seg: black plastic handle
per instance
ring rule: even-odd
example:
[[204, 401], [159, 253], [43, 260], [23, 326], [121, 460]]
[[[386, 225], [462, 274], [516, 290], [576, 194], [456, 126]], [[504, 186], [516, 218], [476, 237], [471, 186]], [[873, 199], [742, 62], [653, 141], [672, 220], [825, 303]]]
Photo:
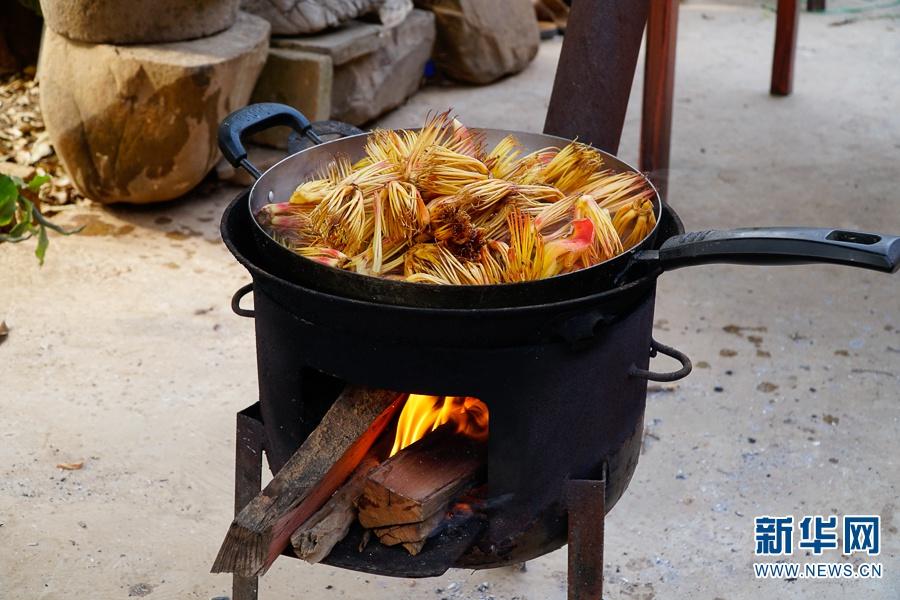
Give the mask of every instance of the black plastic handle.
[[313, 130], [310, 122], [302, 113], [287, 105], [275, 103], [257, 103], [238, 109], [226, 117], [221, 123], [218, 130], [218, 144], [225, 158], [234, 167], [242, 167], [257, 180], [262, 174], [247, 158], [247, 152], [243, 144], [243, 138], [277, 126], [288, 126], [299, 134], [308, 137], [314, 144], [321, 144], [322, 140]]
[[864, 268], [891, 273], [896, 272], [900, 266], [900, 237], [835, 229], [801, 228], [754, 228], [693, 232], [667, 239], [659, 249], [637, 252], [634, 258], [639, 261], [657, 263], [664, 271], [694, 265], [718, 263], [732, 263], [757, 265], [823, 263], [831, 263]]
[[677, 360], [681, 363], [681, 368], [676, 371], [668, 373], [659, 373], [649, 370], [641, 369], [633, 364], [628, 374], [631, 376], [645, 379], [657, 382], [673, 382], [684, 378], [692, 372], [692, 362], [688, 356], [682, 352], [672, 347], [662, 344], [651, 338], [650, 356], [655, 357], [658, 352]]
[[255, 317], [255, 311], [247, 309], [241, 308], [240, 303], [245, 296], [253, 291], [253, 282], [238, 289], [231, 298], [231, 305], [232, 311], [237, 315], [242, 317], [253, 318]]

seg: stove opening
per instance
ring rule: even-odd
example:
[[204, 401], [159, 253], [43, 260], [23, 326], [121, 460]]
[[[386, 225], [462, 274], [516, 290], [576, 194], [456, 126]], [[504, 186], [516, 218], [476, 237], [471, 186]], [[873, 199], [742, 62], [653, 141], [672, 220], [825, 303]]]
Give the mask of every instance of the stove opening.
[[[393, 563], [406, 572], [446, 570], [473, 544], [486, 525], [489, 412], [487, 404], [471, 396], [447, 396], [391, 392], [347, 385], [299, 451], [308, 446], [332, 463], [312, 485], [310, 495], [326, 498], [290, 536], [293, 554], [310, 562], [323, 562], [365, 570], [367, 563], [383, 572], [385, 562]], [[327, 449], [336, 434], [346, 439], [344, 446]], [[316, 488], [330, 484], [334, 489], [316, 495]], [[339, 476], [339, 486], [332, 474]], [[316, 438], [326, 443], [325, 449]]]

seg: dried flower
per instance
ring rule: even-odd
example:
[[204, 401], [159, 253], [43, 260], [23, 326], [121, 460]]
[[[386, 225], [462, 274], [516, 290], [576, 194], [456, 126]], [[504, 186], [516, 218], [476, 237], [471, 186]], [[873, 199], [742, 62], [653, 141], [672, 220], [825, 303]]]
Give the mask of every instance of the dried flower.
[[582, 258], [592, 250], [595, 237], [594, 227], [589, 219], [577, 219], [572, 222], [570, 234], [566, 237], [555, 239], [546, 243], [543, 248], [540, 278], [548, 278], [573, 269]]
[[279, 242], [311, 260], [363, 274], [428, 284], [473, 285], [536, 280], [587, 267], [612, 258], [642, 240], [655, 227], [654, 190], [639, 173], [602, 170], [603, 156], [591, 147], [574, 141], [561, 149], [548, 147], [523, 156], [514, 135], [505, 137], [486, 155], [483, 134], [465, 127], [447, 111], [429, 116], [422, 130], [375, 130], [366, 142], [366, 157], [353, 164], [342, 156], [314, 177], [298, 186], [288, 202], [268, 205], [257, 217]]
[[653, 202], [646, 198], [635, 198], [629, 207], [621, 209], [614, 215], [613, 224], [621, 239], [624, 249], [629, 249], [641, 242], [652, 231], [656, 224]]
[[510, 239], [506, 275], [506, 280], [510, 282], [519, 282], [535, 280], [540, 278], [543, 267], [543, 240], [530, 217], [517, 210], [510, 213], [508, 220]]
[[595, 234], [592, 249], [584, 266], [588, 266], [602, 262], [621, 254], [624, 250], [621, 240], [608, 211], [598, 205], [591, 195], [581, 195], [575, 202], [574, 216], [578, 219], [588, 219], [593, 225]]
[[512, 176], [517, 163], [517, 159], [521, 152], [517, 149], [519, 142], [514, 136], [508, 135], [501, 140], [488, 155], [484, 162], [488, 169], [491, 176], [498, 179], [506, 179]]
[[557, 188], [567, 194], [574, 192], [588, 183], [591, 176], [595, 174], [603, 166], [603, 157], [591, 147], [577, 142], [572, 142], [557, 153], [546, 165], [541, 172], [541, 176], [546, 184]]

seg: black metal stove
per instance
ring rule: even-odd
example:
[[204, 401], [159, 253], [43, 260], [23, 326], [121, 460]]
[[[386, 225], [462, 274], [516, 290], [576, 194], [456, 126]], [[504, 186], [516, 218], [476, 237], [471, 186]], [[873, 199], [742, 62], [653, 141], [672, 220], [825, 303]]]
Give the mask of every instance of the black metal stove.
[[[651, 273], [613, 291], [564, 302], [504, 309], [429, 309], [377, 304], [329, 295], [290, 283], [260, 267], [243, 194], [225, 211], [221, 234], [230, 250], [250, 272], [254, 282], [237, 293], [232, 303], [237, 314], [255, 317], [260, 391], [259, 403], [238, 415], [237, 508], [242, 508], [259, 490], [260, 449], [264, 448], [273, 473], [279, 470], [316, 426], [346, 383], [411, 393], [475, 396], [487, 404], [492, 418], [488, 450], [488, 495], [484, 520], [469, 520], [462, 528], [449, 528], [430, 540], [420, 555], [411, 556], [400, 548], [370, 544], [363, 553], [358, 550], [362, 531], [356, 528], [324, 559], [326, 564], [377, 574], [408, 577], [437, 576], [451, 567], [491, 568], [532, 559], [570, 543], [570, 586], [598, 590], [602, 582], [602, 517], [619, 500], [636, 467], [641, 443], [647, 379], [674, 380], [690, 372], [688, 358], [651, 340], [657, 272]], [[678, 372], [664, 376], [645, 371], [655, 348], [677, 357], [683, 364]], [[684, 231], [676, 215], [667, 208], [659, 242]], [[235, 600], [251, 598], [256, 581], [236, 578]], [[239, 308], [240, 298], [253, 289], [254, 311]]]

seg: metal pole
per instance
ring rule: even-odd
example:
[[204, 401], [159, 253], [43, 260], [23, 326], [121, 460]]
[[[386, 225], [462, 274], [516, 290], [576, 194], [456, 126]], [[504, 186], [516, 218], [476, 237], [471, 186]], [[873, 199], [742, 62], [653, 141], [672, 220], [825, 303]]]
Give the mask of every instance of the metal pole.
[[[262, 479], [261, 474], [265, 435], [259, 411], [259, 404], [257, 403], [237, 413], [235, 468], [235, 516], [261, 491]], [[233, 600], [258, 600], [258, 577], [244, 577], [233, 574], [232, 593]]]
[[600, 480], [571, 480], [567, 483], [568, 533], [568, 600], [602, 600], [603, 576], [603, 559], [606, 477]]
[[572, 4], [544, 129], [545, 133], [568, 138], [576, 138], [612, 154], [617, 153], [644, 29], [647, 19], [650, 0], [577, 0]]

